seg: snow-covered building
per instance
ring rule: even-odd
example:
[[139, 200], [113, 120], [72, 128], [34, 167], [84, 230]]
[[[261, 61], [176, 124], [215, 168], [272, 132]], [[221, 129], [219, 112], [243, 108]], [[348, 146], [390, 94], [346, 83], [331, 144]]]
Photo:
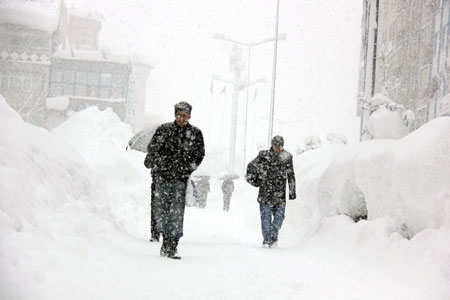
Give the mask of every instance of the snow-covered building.
[[433, 50], [438, 35], [432, 33], [440, 30], [435, 29], [437, 21], [445, 10], [444, 3], [448, 6], [448, 0], [424, 0], [420, 1], [410, 0], [363, 0], [364, 7], [362, 22], [362, 36], [361, 59], [358, 96], [358, 114], [362, 114], [361, 129], [367, 119], [367, 111], [361, 112], [361, 102], [366, 101], [378, 93], [383, 93], [415, 114], [416, 118], [414, 129], [419, 127], [435, 116], [431, 116], [428, 112], [436, 91], [433, 75], [437, 52]]
[[0, 91], [4, 96], [11, 107], [18, 111], [25, 121], [44, 127], [46, 111], [45, 99], [47, 99], [50, 74], [50, 60], [53, 54], [59, 19], [59, 3], [54, 1], [41, 2], [23, 1], [6, 1], [0, 3], [0, 67], [1, 71], [0, 84]]
[[449, 44], [450, 24], [449, 20], [450, 10], [450, 2], [447, 0], [435, 0], [436, 12], [433, 25], [433, 58], [431, 72], [432, 70], [432, 98], [427, 107], [428, 118], [431, 119], [441, 116], [450, 116], [450, 94], [449, 63], [450, 59], [449, 50]]
[[137, 127], [140, 111], [144, 105], [146, 83], [151, 67], [149, 63], [138, 61], [134, 55], [110, 52], [107, 46], [99, 47], [99, 36], [102, 25], [102, 16], [95, 12], [86, 12], [78, 9], [67, 0], [47, 0], [37, 2], [24, 0], [19, 7], [15, 1], [1, 3], [0, 26], [0, 53], [2, 70], [1, 83], [1, 91], [11, 106], [18, 111], [25, 120], [36, 125], [51, 129], [67, 119], [70, 112], [81, 110], [89, 106], [96, 106], [100, 109], [111, 108], [122, 120]]

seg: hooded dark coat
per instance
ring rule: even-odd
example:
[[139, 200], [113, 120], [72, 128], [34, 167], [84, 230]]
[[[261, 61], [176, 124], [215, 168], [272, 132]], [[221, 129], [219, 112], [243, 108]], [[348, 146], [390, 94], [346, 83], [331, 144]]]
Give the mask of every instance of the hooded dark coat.
[[252, 170], [253, 174], [248, 173], [246, 177], [253, 176], [255, 177], [253, 183], [248, 180], [251, 184], [259, 187], [258, 202], [268, 205], [277, 205], [286, 203], [286, 181], [289, 186], [289, 199], [293, 200], [296, 198], [295, 175], [293, 167], [293, 156], [288, 152], [283, 150], [279, 155], [271, 149], [269, 150], [260, 151], [257, 157], [249, 163], [247, 170]]
[[203, 159], [205, 154], [205, 149], [203, 137], [201, 130], [189, 123], [184, 126], [178, 126], [175, 121], [160, 125], [155, 132], [148, 146], [148, 154], [146, 159], [152, 166], [152, 175], [160, 177], [165, 180], [175, 180], [187, 182], [192, 172], [199, 166]]

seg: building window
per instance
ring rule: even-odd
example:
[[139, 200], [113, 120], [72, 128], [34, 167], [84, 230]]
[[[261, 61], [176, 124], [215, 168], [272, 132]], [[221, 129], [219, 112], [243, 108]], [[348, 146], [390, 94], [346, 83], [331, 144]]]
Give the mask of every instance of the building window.
[[74, 85], [72, 84], [65, 83], [63, 87], [63, 95], [74, 95]]
[[75, 91], [75, 95], [78, 96], [84, 97], [88, 96], [88, 87], [85, 85], [78, 85], [77, 83]]
[[108, 73], [101, 73], [100, 76], [100, 85], [103, 86], [111, 86], [111, 82], [112, 74]]
[[22, 75], [24, 74], [17, 72], [12, 72], [10, 73], [9, 84], [9, 90], [12, 91], [21, 91], [22, 87]]
[[98, 92], [98, 86], [90, 86], [89, 91], [89, 96], [92, 97], [98, 98], [99, 97]]
[[99, 74], [100, 73], [90, 72], [88, 74], [88, 84], [91, 85], [99, 85]]
[[111, 98], [115, 99], [120, 98], [124, 98], [124, 89], [122, 88], [114, 88], [112, 91], [112, 93]]
[[66, 84], [67, 83], [73, 84], [75, 81], [75, 72], [72, 70], [64, 70], [63, 80]]
[[6, 71], [3, 71], [1, 75], [1, 80], [0, 89], [3, 90], [9, 90], [9, 78], [10, 72]]
[[0, 86], [1, 90], [10, 91], [31, 93], [36, 92], [41, 92], [43, 89], [44, 74], [40, 73], [32, 73], [14, 72], [4, 71], [1, 75], [1, 84]]
[[93, 43], [92, 42], [93, 38], [92, 37], [92, 33], [90, 32], [82, 32], [80, 36], [80, 45], [83, 46], [88, 47], [92, 47]]
[[51, 73], [51, 81], [53, 81], [62, 82], [63, 80], [63, 71], [60, 69], [53, 69]]

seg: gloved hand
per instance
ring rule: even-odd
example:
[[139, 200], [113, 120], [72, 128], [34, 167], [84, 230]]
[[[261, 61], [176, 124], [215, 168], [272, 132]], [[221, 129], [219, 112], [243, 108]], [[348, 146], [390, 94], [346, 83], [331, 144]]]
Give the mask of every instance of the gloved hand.
[[289, 195], [289, 200], [295, 200], [296, 198], [296, 193], [294, 192], [290, 192]]

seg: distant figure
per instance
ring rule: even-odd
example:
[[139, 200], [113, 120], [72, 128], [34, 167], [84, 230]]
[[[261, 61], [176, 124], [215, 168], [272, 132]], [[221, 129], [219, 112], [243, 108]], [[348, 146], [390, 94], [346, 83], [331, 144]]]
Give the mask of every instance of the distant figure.
[[229, 179], [225, 179], [222, 184], [223, 200], [223, 209], [224, 211], [228, 211], [230, 207], [230, 203], [232, 194], [234, 190], [234, 184], [233, 180]]
[[208, 192], [209, 194], [210, 190], [209, 176], [201, 176], [199, 181], [197, 183], [198, 199], [197, 206], [201, 208], [205, 208], [206, 207]]
[[191, 206], [196, 206], [198, 201], [198, 193], [196, 185], [194, 180], [190, 179], [187, 187], [186, 198], [186, 206], [193, 207]]
[[163, 124], [159, 126], [154, 134], [148, 147], [148, 151], [155, 178], [155, 205], [157, 212], [156, 229], [163, 235], [163, 243], [160, 251], [160, 255], [175, 259], [181, 259], [177, 254], [177, 247], [180, 239], [183, 235], [183, 228], [187, 185], [191, 174], [199, 166], [203, 159], [205, 154], [205, 150], [203, 136], [201, 130], [188, 123], [191, 116], [192, 106], [186, 102], [179, 102], [174, 106], [175, 114], [175, 121]]
[[288, 182], [289, 188], [289, 199], [293, 201], [296, 197], [295, 176], [293, 166], [293, 155], [283, 149], [284, 139], [278, 135], [273, 137], [270, 150], [260, 151], [257, 157], [248, 164], [247, 169], [246, 179], [250, 184], [259, 188], [258, 199], [260, 206], [261, 227], [263, 238], [263, 247], [270, 248], [276, 245], [278, 241], [278, 234], [285, 217], [286, 195], [286, 182]]

